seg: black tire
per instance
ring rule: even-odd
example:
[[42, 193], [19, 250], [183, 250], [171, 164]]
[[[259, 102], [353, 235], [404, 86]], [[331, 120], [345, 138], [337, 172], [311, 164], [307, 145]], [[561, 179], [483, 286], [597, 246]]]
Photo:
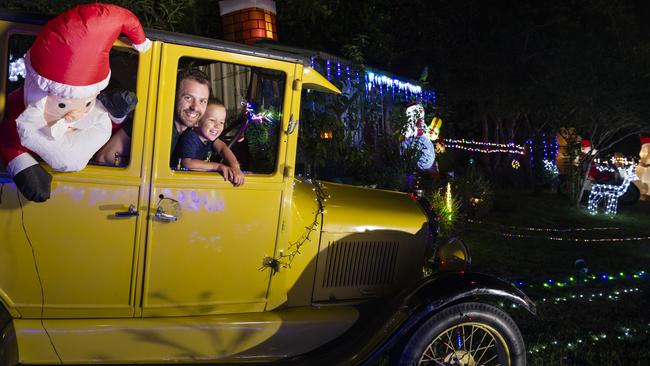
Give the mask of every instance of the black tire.
[[[472, 365], [471, 361], [481, 365], [526, 366], [525, 346], [520, 332], [513, 320], [503, 311], [491, 305], [471, 302], [452, 306], [434, 315], [426, 321], [413, 333], [403, 349], [398, 362], [399, 366], [426, 365]], [[444, 347], [443, 352], [438, 353], [439, 346]], [[474, 335], [477, 339], [481, 338], [477, 346], [475, 342]], [[451, 338], [453, 335], [458, 342], [458, 346]], [[489, 346], [490, 340], [494, 342], [494, 346]], [[450, 351], [449, 342], [454, 346]], [[434, 357], [437, 361], [429, 360]], [[468, 348], [466, 340], [470, 343]]]

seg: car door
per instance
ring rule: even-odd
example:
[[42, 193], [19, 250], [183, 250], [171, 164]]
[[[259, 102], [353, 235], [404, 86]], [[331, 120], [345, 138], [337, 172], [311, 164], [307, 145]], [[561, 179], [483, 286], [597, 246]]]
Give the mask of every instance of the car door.
[[[283, 193], [287, 186], [284, 175], [287, 150], [287, 136], [283, 131], [290, 122], [292, 83], [295, 67], [292, 63], [186, 46], [166, 44], [162, 49], [152, 182], [151, 211], [147, 240], [146, 261], [142, 303], [144, 316], [189, 315], [263, 311], [265, 306], [271, 271], [264, 268], [264, 258], [273, 257], [281, 212]], [[248, 116], [249, 127], [243, 136], [245, 148], [232, 147], [246, 172], [245, 185], [237, 187], [224, 180], [220, 173], [182, 170], [176, 162], [170, 164], [176, 78], [179, 68], [198, 67], [210, 76], [214, 98], [219, 98], [226, 106], [228, 124], [233, 124]]]
[[[135, 90], [140, 101], [133, 115], [132, 144], [130, 158], [120, 157], [112, 164], [98, 165], [91, 163], [82, 171], [71, 173], [52, 172], [45, 163], [40, 163], [53, 175], [51, 198], [43, 203], [29, 202], [19, 194], [10, 176], [4, 171], [0, 172], [0, 296], [7, 307], [16, 309], [23, 317], [128, 317], [134, 315], [139, 253], [146, 215], [139, 216], [140, 208], [147, 203], [148, 188], [143, 182], [147, 172], [143, 164], [147, 159], [143, 156], [144, 147], [146, 102], [148, 89], [148, 76], [152, 51], [139, 55], [124, 44], [118, 42], [111, 53], [112, 78], [109, 86]], [[19, 65], [39, 29], [1, 21], [2, 43], [7, 46], [0, 82], [4, 102], [7, 94], [21, 85], [23, 81]], [[5, 74], [8, 69], [15, 72], [9, 75]], [[117, 212], [123, 213], [123, 217], [116, 217]]]

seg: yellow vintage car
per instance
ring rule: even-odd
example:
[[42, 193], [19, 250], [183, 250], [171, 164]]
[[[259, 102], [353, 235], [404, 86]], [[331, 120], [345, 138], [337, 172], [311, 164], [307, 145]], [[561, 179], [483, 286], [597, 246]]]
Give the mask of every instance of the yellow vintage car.
[[[469, 271], [469, 255], [460, 241], [435, 246], [437, 224], [428, 204], [400, 193], [301, 179], [294, 177], [302, 92], [308, 90], [339, 93], [338, 89], [310, 67], [302, 56], [181, 34], [148, 30], [152, 50], [141, 55], [117, 41], [111, 53], [111, 87], [135, 90], [139, 101], [133, 115], [130, 151], [109, 164], [90, 163], [84, 170], [73, 173], [58, 173], [43, 165], [53, 176], [51, 198], [45, 203], [28, 202], [19, 194], [9, 174], [0, 168], [0, 364], [269, 363], [316, 365], [374, 364], [382, 359], [396, 364], [525, 365], [526, 351], [517, 325], [494, 303], [501, 301], [516, 303], [535, 313], [535, 304], [515, 287], [494, 278]], [[229, 124], [235, 126], [252, 113], [262, 117], [247, 130], [244, 141], [232, 145], [247, 175], [244, 186], [234, 187], [216, 172], [187, 171], [169, 162], [177, 69], [197, 66], [211, 77], [214, 96], [226, 104]], [[0, 15], [1, 40], [0, 113], [5, 114], [6, 96], [22, 84], [19, 62], [45, 21], [4, 10]], [[436, 265], [433, 275], [422, 276], [426, 258], [435, 251]], [[237, 127], [224, 135], [235, 141]]]

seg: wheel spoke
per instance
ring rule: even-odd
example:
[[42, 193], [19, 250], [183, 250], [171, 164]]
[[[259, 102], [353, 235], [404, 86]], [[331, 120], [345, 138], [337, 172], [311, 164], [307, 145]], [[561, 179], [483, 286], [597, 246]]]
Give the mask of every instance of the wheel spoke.
[[427, 365], [444, 366], [451, 362], [471, 363], [477, 366], [498, 366], [502, 364], [499, 361], [499, 351], [501, 342], [495, 335], [493, 330], [479, 323], [468, 322], [455, 325], [443, 332], [438, 334], [427, 346], [419, 359], [418, 365]]
[[[480, 364], [480, 362], [483, 357], [487, 351], [494, 343], [494, 338], [491, 338], [491, 339], [488, 345], [484, 348], [482, 353], [480, 357], [479, 358], [475, 360], [477, 364]], [[477, 350], [478, 352], [478, 349]]]
[[472, 354], [473, 342], [474, 335], [477, 329], [479, 329], [475, 326], [472, 326], [472, 331], [471, 331], [469, 340], [470, 342], [470, 346], [468, 351], [471, 355]]
[[[490, 361], [494, 360], [497, 356], [495, 353], [490, 359], [486, 360], [484, 364], [487, 365]], [[477, 365], [481, 365], [478, 363], [477, 361]]]

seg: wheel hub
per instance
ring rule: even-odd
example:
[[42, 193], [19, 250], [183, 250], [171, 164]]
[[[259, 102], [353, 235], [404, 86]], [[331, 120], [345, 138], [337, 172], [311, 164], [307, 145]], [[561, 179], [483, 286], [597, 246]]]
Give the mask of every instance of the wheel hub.
[[468, 351], [462, 350], [458, 350], [447, 355], [444, 359], [444, 364], [451, 366], [476, 366], [476, 363], [472, 355]]

